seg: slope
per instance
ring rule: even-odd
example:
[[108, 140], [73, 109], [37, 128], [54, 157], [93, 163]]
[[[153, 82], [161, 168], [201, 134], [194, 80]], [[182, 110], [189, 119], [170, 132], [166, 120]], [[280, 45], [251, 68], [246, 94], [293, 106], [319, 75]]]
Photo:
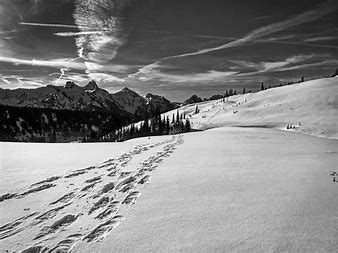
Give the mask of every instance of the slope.
[[[255, 93], [234, 96], [230, 97], [223, 102], [220, 100], [216, 100], [184, 106], [180, 108], [180, 113], [185, 113], [191, 121], [193, 128], [201, 130], [224, 126], [244, 126], [248, 127], [252, 126], [285, 129], [288, 124], [294, 126], [290, 131], [296, 131], [307, 134], [330, 138], [338, 138], [338, 77], [319, 79], [287, 86], [269, 89]], [[194, 114], [196, 105], [201, 113]], [[175, 112], [169, 112], [165, 115], [170, 115]]]

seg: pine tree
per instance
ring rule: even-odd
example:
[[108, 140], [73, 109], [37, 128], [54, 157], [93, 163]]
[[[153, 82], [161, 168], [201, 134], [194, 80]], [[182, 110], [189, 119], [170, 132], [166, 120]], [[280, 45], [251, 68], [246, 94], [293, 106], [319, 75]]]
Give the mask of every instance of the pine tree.
[[185, 123], [184, 132], [189, 132], [191, 129], [191, 125], [189, 119], [187, 119]]
[[304, 82], [304, 76], [302, 76], [300, 82]]
[[176, 118], [176, 122], [177, 124], [180, 120], [179, 111], [177, 109]]
[[167, 116], [167, 119], [165, 129], [166, 133], [169, 134], [170, 125], [169, 116]]
[[243, 87], [243, 92], [241, 93], [245, 94], [246, 93], [246, 89], [244, 88]]
[[155, 118], [153, 118], [150, 120], [151, 132], [154, 133], [155, 133], [156, 129], [156, 123]]
[[133, 124], [131, 124], [129, 133], [131, 137], [134, 135], [135, 131], [135, 125]]
[[199, 112], [198, 105], [196, 105], [195, 110], [195, 114], [198, 114]]
[[[158, 130], [159, 134], [163, 134], [164, 133], [164, 129], [163, 125], [164, 127], [164, 122], [162, 122], [162, 120], [161, 115], [157, 116], [159, 117], [158, 122]], [[165, 122], [165, 119], [164, 120]]]
[[175, 115], [173, 113], [172, 118], [172, 124], [176, 123], [175, 122]]
[[264, 88], [264, 84], [262, 82], [261, 86], [261, 90], [262, 90], [266, 89]]

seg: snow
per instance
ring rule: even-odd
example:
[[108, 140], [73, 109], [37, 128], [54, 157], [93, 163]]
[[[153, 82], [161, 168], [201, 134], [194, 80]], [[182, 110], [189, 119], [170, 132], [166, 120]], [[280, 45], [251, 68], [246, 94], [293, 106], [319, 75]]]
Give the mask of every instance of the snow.
[[[43, 213], [55, 206], [50, 203], [71, 192], [70, 200], [56, 206], [71, 203], [54, 217], [37, 225], [33, 223], [36, 215], [23, 221], [23, 231], [1, 240], [2, 248], [10, 250], [21, 250], [36, 244], [51, 248], [71, 234], [82, 234], [77, 238], [72, 238], [74, 252], [175, 252], [262, 251], [317, 251], [334, 252], [338, 245], [336, 237], [338, 201], [336, 197], [338, 186], [329, 174], [335, 169], [338, 162], [338, 141], [264, 128], [235, 128], [227, 127], [192, 133], [174, 137], [168, 136], [135, 139], [124, 143], [84, 144], [40, 144], [18, 163], [12, 152], [22, 144], [2, 144], [2, 157], [8, 157], [3, 175], [19, 173], [9, 169], [27, 167], [26, 174], [16, 178], [22, 186], [20, 192], [24, 192], [28, 185], [51, 176], [64, 175], [62, 179], [56, 180], [54, 188], [41, 191], [19, 198], [8, 199], [0, 203], [1, 226], [15, 219], [36, 212]], [[106, 208], [107, 204], [98, 207], [91, 215], [87, 213], [103, 197], [110, 197], [120, 205], [118, 212], [102, 220], [94, 219]], [[146, 184], [131, 184], [132, 188], [124, 193], [119, 192], [127, 183], [122, 183], [130, 176], [135, 175], [143, 168], [154, 168], [138, 178], [149, 175], [150, 182]], [[85, 181], [100, 176], [104, 179], [82, 197], [80, 189], [87, 185]], [[63, 228], [34, 240], [33, 237], [53, 226], [57, 221], [63, 224]], [[91, 165], [98, 166], [87, 173], [70, 177], [75, 170]], [[5, 187], [8, 193], [18, 192], [14, 177], [12, 183]], [[114, 182], [115, 188], [107, 193], [98, 193], [110, 182]], [[134, 191], [137, 197], [131, 199], [131, 204], [120, 204]], [[106, 176], [116, 164], [119, 171], [115, 177]], [[60, 159], [63, 153], [57, 150], [74, 152]], [[94, 229], [108, 221], [113, 223], [98, 229]], [[42, 151], [43, 159], [38, 159], [37, 150]], [[99, 163], [115, 157], [114, 161]], [[71, 224], [64, 224], [67, 217]], [[172, 143], [174, 148], [168, 148]]]
[[315, 138], [292, 133], [285, 133], [267, 129], [251, 129], [225, 128], [184, 135], [184, 143], [152, 176], [150, 185], [144, 190], [134, 209], [129, 212], [125, 220], [104, 240], [96, 244], [84, 245], [78, 249], [85, 252], [238, 252], [271, 252], [276, 251], [297, 252], [335, 252], [338, 245], [336, 238], [337, 218], [337, 183], [333, 183], [329, 174], [337, 164], [338, 141]]
[[[195, 105], [185, 106], [179, 110], [191, 115], [190, 119], [196, 128], [208, 130], [180, 135], [132, 139], [123, 143], [90, 143], [52, 144], [0, 143], [0, 243], [2, 252], [42, 248], [78, 252], [336, 252], [338, 245], [337, 236], [338, 176], [332, 172], [337, 170], [338, 159], [337, 120], [337, 78], [328, 78], [229, 98], [228, 102], [210, 101], [198, 104], [201, 112], [194, 115]], [[288, 124], [296, 126], [296, 130], [283, 131]], [[315, 135], [326, 138], [318, 138], [310, 135]]]
[[[321, 137], [338, 139], [338, 77], [314, 80], [282, 87], [274, 88], [254, 93], [229, 97], [224, 103], [220, 100], [216, 100], [184, 106], [179, 109], [180, 113], [184, 113], [191, 116], [189, 119], [193, 128], [201, 130], [225, 126], [252, 126], [274, 128], [284, 130], [288, 124], [298, 125], [300, 122], [302, 127], [297, 130], [302, 133]], [[196, 104], [200, 110], [200, 113], [194, 115]], [[177, 111], [172, 111], [164, 114], [170, 116]]]

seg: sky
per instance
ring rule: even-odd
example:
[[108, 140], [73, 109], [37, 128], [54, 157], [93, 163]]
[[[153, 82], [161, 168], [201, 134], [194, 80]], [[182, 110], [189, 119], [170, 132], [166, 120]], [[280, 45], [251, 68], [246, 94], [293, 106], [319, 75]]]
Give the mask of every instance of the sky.
[[64, 85], [69, 79], [80, 85], [84, 85], [94, 79], [100, 87], [113, 93], [127, 86], [143, 95], [148, 92], [165, 96], [173, 101], [181, 101], [193, 94], [205, 97], [215, 94], [219, 94], [230, 88], [240, 90], [244, 87], [248, 90], [258, 89], [263, 81], [266, 86], [298, 80], [303, 76], [308, 80], [332, 75], [338, 66], [338, 0], [56, 0], [0, 0], [0, 87], [8, 89], [23, 88], [34, 88], [47, 85]]

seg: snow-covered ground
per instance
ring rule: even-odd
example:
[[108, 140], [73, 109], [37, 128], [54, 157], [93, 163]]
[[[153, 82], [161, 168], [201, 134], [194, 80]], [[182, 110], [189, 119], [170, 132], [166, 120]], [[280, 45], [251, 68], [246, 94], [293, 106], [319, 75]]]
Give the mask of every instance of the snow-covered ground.
[[[225, 126], [252, 126], [272, 128], [286, 130], [286, 125], [292, 125], [296, 127], [290, 131], [295, 131], [321, 137], [338, 139], [338, 76], [331, 78], [324, 78], [266, 90], [255, 93], [250, 93], [243, 95], [238, 95], [230, 97], [223, 102], [220, 100], [216, 100], [189, 105], [183, 107], [179, 109], [180, 113], [185, 113], [191, 121], [193, 128], [201, 130]], [[194, 115], [196, 104], [201, 112]], [[172, 111], [165, 115], [171, 117], [176, 111]]]
[[[26, 252], [134, 252], [337, 252], [338, 202], [338, 176], [332, 172], [337, 170], [338, 159], [337, 120], [337, 96], [335, 84], [337, 79], [330, 78], [230, 98], [228, 102], [212, 101], [199, 104], [200, 114], [191, 115], [191, 121], [197, 128], [210, 130], [174, 136], [164, 136], [134, 139], [123, 143], [55, 144], [0, 143], [0, 252], [28, 250]], [[295, 131], [280, 131], [286, 123], [296, 125], [300, 120], [301, 124]], [[193, 105], [182, 108], [188, 113], [195, 109]], [[318, 138], [297, 131], [329, 138]], [[297, 95], [289, 91], [299, 89]], [[311, 96], [317, 88], [317, 96]]]
[[[77, 155], [78, 159], [73, 170], [55, 169], [47, 175], [61, 177], [54, 180], [29, 187], [33, 179], [37, 182], [41, 179], [41, 168], [32, 167], [30, 177], [17, 179], [22, 183], [27, 180], [26, 189], [17, 190], [15, 183], [8, 188], [8, 193], [17, 193], [12, 198], [0, 202], [1, 222], [0, 237], [1, 249], [13, 251], [27, 248], [33, 245], [62, 249], [73, 248], [75, 252], [168, 252], [287, 251], [335, 252], [338, 246], [337, 235], [338, 185], [329, 174], [335, 169], [338, 163], [338, 141], [270, 129], [254, 128], [220, 128], [173, 137], [167, 136], [137, 139], [123, 143], [93, 144], [85, 149], [104, 154], [96, 159]], [[43, 158], [45, 164], [54, 163], [56, 169], [66, 162], [50, 155]], [[15, 161], [15, 157], [9, 155], [10, 149], [5, 149], [7, 144], [2, 144], [2, 157], [9, 157], [8, 165]], [[47, 153], [54, 146], [46, 144], [34, 144]], [[50, 184], [55, 185], [39, 191], [28, 193], [31, 189]], [[80, 170], [77, 165], [87, 165], [91, 163], [97, 167]], [[65, 151], [71, 146], [82, 146], [82, 144], [62, 144]], [[99, 159], [103, 158], [109, 161], [100, 164]], [[113, 150], [110, 154], [102, 149]], [[88, 155], [88, 151], [81, 150], [78, 154], [82, 152]], [[82, 158], [88, 160], [81, 164]]]

